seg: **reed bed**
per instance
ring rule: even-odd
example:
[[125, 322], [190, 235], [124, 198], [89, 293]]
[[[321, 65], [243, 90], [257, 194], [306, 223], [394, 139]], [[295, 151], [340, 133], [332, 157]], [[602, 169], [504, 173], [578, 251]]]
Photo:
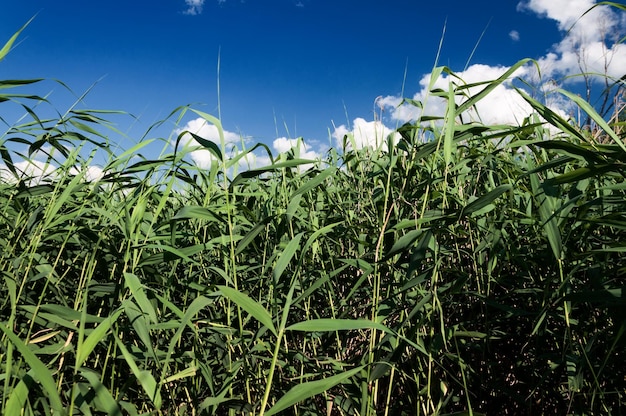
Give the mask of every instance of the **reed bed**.
[[[272, 414], [386, 415], [475, 414], [618, 414], [626, 412], [626, 299], [624, 295], [626, 237], [625, 148], [622, 111], [606, 118], [578, 96], [563, 90], [559, 92], [593, 120], [590, 128], [565, 119], [520, 89], [520, 93], [536, 112], [516, 127], [463, 121], [461, 115], [528, 61], [523, 59], [499, 79], [483, 84], [476, 95], [460, 82], [434, 94], [449, 102], [444, 117], [424, 117], [398, 128], [399, 139], [382, 138], [379, 148], [356, 148], [347, 135], [343, 148], [331, 149], [320, 161], [301, 160], [295, 151], [274, 155], [262, 144], [247, 151], [267, 150], [272, 164], [236, 174], [225, 142], [214, 144], [194, 135], [193, 146], [183, 146], [183, 132], [172, 148], [169, 139], [144, 139], [122, 153], [109, 144], [110, 112], [71, 108], [58, 118], [40, 119], [33, 104], [46, 100], [21, 92], [40, 80], [0, 82], [0, 101], [20, 101], [30, 118], [10, 127], [0, 138], [0, 154], [5, 167], [0, 178], [0, 413], [9, 415]], [[190, 150], [205, 148], [215, 155], [210, 169], [199, 169], [189, 158]], [[193, 113], [222, 130], [219, 119], [184, 106], [171, 114], [174, 119]], [[142, 148], [163, 141], [165, 152], [156, 159], [143, 157]], [[94, 177], [89, 168], [101, 159], [102, 174]], [[19, 32], [0, 53], [1, 60]], [[432, 77], [450, 71], [440, 66]], [[623, 92], [623, 80], [613, 86]]]

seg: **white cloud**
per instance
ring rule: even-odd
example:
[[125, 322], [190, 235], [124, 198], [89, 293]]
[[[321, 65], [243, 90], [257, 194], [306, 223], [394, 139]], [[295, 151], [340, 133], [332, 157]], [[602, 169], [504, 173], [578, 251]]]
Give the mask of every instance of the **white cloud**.
[[81, 167], [80, 169], [73, 167], [69, 170], [70, 175], [74, 175], [83, 174], [84, 176], [84, 180], [88, 182], [92, 182], [96, 181], [100, 179], [104, 176], [104, 171], [100, 167], [94, 166], [89, 166], [85, 167]]
[[306, 145], [302, 139], [289, 139], [284, 137], [280, 137], [273, 141], [273, 149], [280, 153], [284, 153], [294, 149], [296, 154], [298, 158], [305, 159], [316, 159], [320, 157], [320, 154]]
[[[303, 139], [290, 139], [283, 137], [281, 137], [274, 140], [272, 146], [274, 150], [281, 154], [288, 152], [293, 149], [296, 158], [314, 160], [321, 160], [321, 154], [313, 149], [305, 143]], [[305, 171], [315, 166], [315, 164], [305, 164], [298, 167], [298, 171]]]
[[[202, 13], [205, 0], [185, 0], [185, 2], [188, 7], [184, 14], [191, 15], [197, 15]], [[219, 3], [221, 4], [224, 0], [220, 0]]]
[[[19, 177], [26, 180], [27, 185], [36, 185], [41, 183], [45, 179], [55, 179], [56, 175], [55, 173], [56, 168], [48, 163], [38, 160], [31, 160], [29, 161], [25, 160], [23, 161], [15, 162], [13, 165]], [[4, 165], [0, 165], [0, 180], [6, 183], [15, 183], [16, 179], [12, 172]]]
[[[221, 147], [219, 131], [215, 125], [209, 123], [202, 118], [197, 118], [189, 121], [186, 125], [174, 132], [179, 135], [183, 132], [188, 131], [200, 137], [213, 142]], [[197, 149], [190, 152], [190, 156], [196, 165], [202, 168], [208, 168], [215, 159], [215, 156], [209, 150], [203, 149]], [[224, 130], [223, 133], [225, 145], [233, 145], [244, 140], [240, 135]], [[179, 146], [191, 146], [195, 147], [200, 146], [193, 138], [190, 134], [187, 133], [182, 136]]]
[[[319, 159], [320, 154], [312, 150], [304, 150], [306, 147], [302, 139], [289, 139], [282, 137], [273, 141], [272, 146], [274, 151], [277, 151], [273, 155], [275, 163], [286, 160], [285, 153], [293, 149], [295, 150], [296, 157], [303, 159], [308, 159], [315, 160]], [[272, 164], [272, 160], [267, 153], [257, 149], [256, 151], [247, 153], [239, 159], [236, 170], [228, 173], [232, 176], [241, 171], [266, 167]], [[315, 166], [314, 163], [299, 165], [296, 171], [303, 172]], [[233, 157], [239, 153], [239, 149], [233, 152]]]
[[[293, 149], [298, 158], [315, 160], [320, 158], [320, 153], [315, 150], [301, 139], [290, 139], [281, 137], [274, 140], [272, 144], [273, 150], [279, 153], [285, 153]], [[220, 147], [219, 129], [214, 125], [209, 123], [202, 118], [197, 118], [190, 121], [181, 128], [177, 129], [175, 132], [177, 136], [184, 132], [190, 132], [204, 139], [211, 141]], [[195, 149], [190, 152], [190, 157], [197, 166], [204, 169], [209, 168], [216, 159], [213, 153], [208, 150], [200, 148], [200, 144], [189, 134], [185, 133], [181, 138], [179, 145], [180, 148], [189, 146]], [[263, 167], [271, 164], [271, 159], [267, 154], [257, 151], [257, 153], [251, 152], [240, 158], [237, 164], [237, 170], [245, 170]], [[237, 145], [244, 144], [250, 140], [237, 134], [224, 130], [223, 132], [226, 149], [230, 154], [225, 155], [230, 159], [234, 158], [241, 153]], [[306, 170], [309, 167], [302, 167]]]
[[269, 156], [265, 153], [258, 153], [250, 152], [240, 158], [237, 164], [237, 171], [243, 171], [268, 166], [271, 164], [271, 160]]
[[[40, 184], [43, 182], [54, 181], [58, 180], [60, 176], [56, 166], [41, 160], [33, 159], [29, 161], [24, 160], [14, 163], [14, 167], [19, 178], [26, 180], [26, 182], [29, 186]], [[68, 171], [68, 175], [77, 175], [82, 174], [84, 182], [96, 182], [104, 176], [104, 171], [99, 166], [83, 166], [81, 167], [71, 167]], [[0, 164], [0, 181], [7, 183], [16, 183], [16, 178], [6, 165]]]
[[[559, 29], [563, 34], [563, 39], [553, 46], [551, 50], [538, 60], [541, 72], [539, 77], [533, 64], [518, 69], [508, 80], [497, 87], [485, 97], [477, 103], [476, 108], [464, 114], [464, 120], [480, 121], [486, 124], [518, 124], [532, 112], [532, 108], [515, 90], [512, 85], [512, 78], [520, 77], [537, 85], [539, 91], [545, 93], [544, 101], [552, 110], [566, 118], [572, 104], [550, 92], [559, 86], [553, 81], [560, 78], [569, 83], [567, 76], [586, 72], [605, 73], [615, 78], [623, 76], [626, 71], [626, 45], [616, 42], [611, 38], [615, 33], [622, 34], [623, 24], [608, 6], [599, 6], [581, 18], [595, 3], [593, 0], [529, 0], [518, 4], [518, 10], [526, 10], [555, 21]], [[423, 109], [407, 104], [400, 105], [402, 100], [396, 96], [386, 96], [378, 102], [390, 109], [389, 113], [392, 119], [402, 122], [416, 121], [423, 116], [444, 116], [446, 109], [446, 100], [430, 95], [430, 88], [447, 91], [451, 80], [458, 85], [478, 83], [497, 79], [507, 71], [510, 67], [476, 64], [457, 74], [462, 81], [444, 74], [431, 85], [431, 74], [424, 75], [419, 82], [420, 89], [414, 94], [413, 99], [422, 103]], [[472, 87], [467, 92], [471, 95], [477, 93], [484, 86]], [[519, 33], [513, 30], [509, 35], [513, 40], [519, 40]], [[462, 100], [457, 97], [457, 104]]]
[[[511, 86], [512, 79], [518, 76], [522, 76], [528, 72], [528, 68], [522, 67], [513, 73], [509, 79], [497, 87], [476, 104], [476, 108], [464, 113], [464, 121], [480, 121], [486, 124], [517, 124], [530, 114], [531, 108]], [[420, 102], [424, 105], [423, 109], [409, 104], [399, 105], [401, 101], [398, 97], [391, 96], [383, 98], [381, 102], [391, 108], [390, 113], [392, 118], [404, 123], [417, 120], [422, 116], [444, 116], [447, 105], [446, 100], [428, 94], [432, 76], [426, 73], [420, 81], [421, 90], [414, 95], [413, 99]], [[497, 79], [510, 69], [509, 67], [474, 64], [465, 71], [456, 73], [461, 80], [445, 75], [438, 78], [431, 87], [435, 89], [440, 89], [447, 91], [451, 81], [458, 85], [478, 83]], [[484, 84], [467, 89], [466, 94], [474, 95], [484, 88]], [[456, 100], [458, 105], [463, 101], [460, 96]]]
[[595, 0], [529, 0], [527, 3], [521, 2], [518, 5], [518, 10], [529, 10], [536, 13], [540, 16], [555, 20], [558, 24], [560, 30], [567, 31], [574, 25], [581, 16], [595, 4]]
[[585, 14], [595, 4], [595, 0], [531, 0], [518, 4], [518, 9], [531, 11], [541, 16], [555, 21], [559, 29], [564, 35], [563, 39], [553, 46], [553, 50], [540, 59], [539, 63], [543, 77], [558, 77], [578, 74], [585, 72], [602, 74], [606, 73], [613, 77], [621, 77], [624, 73], [626, 58], [626, 49], [623, 44], [616, 43], [617, 39], [612, 37], [623, 35], [623, 23], [613, 9], [608, 6], [598, 6], [589, 12]]
[[[331, 136], [336, 139], [337, 147], [342, 148], [344, 136], [349, 136], [346, 145], [346, 151], [353, 148], [360, 149], [366, 147], [372, 147], [377, 148], [381, 146], [386, 147], [387, 139], [389, 135], [393, 135], [392, 138], [395, 143], [399, 139], [399, 135], [379, 121], [367, 121], [362, 118], [356, 118], [353, 122], [352, 129], [348, 129], [345, 125], [341, 125], [335, 129]], [[384, 98], [378, 102], [385, 100]]]
[[512, 40], [516, 42], [520, 40], [520, 35], [518, 31], [514, 30], [513, 30], [509, 32], [509, 36]]

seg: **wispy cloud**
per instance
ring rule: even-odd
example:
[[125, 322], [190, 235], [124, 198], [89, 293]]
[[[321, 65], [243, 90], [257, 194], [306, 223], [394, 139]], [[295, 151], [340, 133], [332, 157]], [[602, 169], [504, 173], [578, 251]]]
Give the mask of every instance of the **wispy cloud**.
[[509, 36], [512, 40], [516, 42], [520, 40], [520, 35], [518, 31], [514, 30], [513, 30], [509, 32]]
[[[188, 7], [184, 14], [191, 15], [197, 15], [202, 13], [205, 0], [185, 0], [185, 2]], [[226, 0], [220, 0], [217, 2], [221, 3]]]

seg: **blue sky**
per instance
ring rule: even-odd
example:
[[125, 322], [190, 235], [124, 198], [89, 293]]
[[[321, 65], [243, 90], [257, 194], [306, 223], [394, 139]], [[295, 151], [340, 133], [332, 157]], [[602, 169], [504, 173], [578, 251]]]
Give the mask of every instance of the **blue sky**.
[[[411, 119], [411, 111], [397, 107], [400, 96], [424, 98], [424, 81], [435, 63], [439, 42], [444, 39], [438, 63], [468, 76], [468, 82], [496, 77], [520, 59], [530, 56], [544, 65], [543, 77], [561, 82], [576, 70], [573, 41], [584, 46], [590, 63], [601, 64], [600, 53], [612, 52], [612, 70], [626, 72], [626, 54], [620, 45], [613, 45], [599, 36], [600, 23], [609, 34], [624, 27], [624, 17], [609, 8], [598, 9], [576, 25], [576, 30], [567, 31], [580, 15], [595, 3], [591, 0], [543, 0], [422, 2], [414, 0], [359, 1], [301, 0], [92, 0], [88, 2], [73, 0], [3, 0], [0, 16], [0, 40], [2, 44], [32, 16], [37, 15], [20, 37], [20, 42], [0, 65], [0, 79], [50, 78], [64, 81], [78, 96], [98, 82], [78, 107], [125, 110], [138, 118], [116, 117], [117, 126], [129, 136], [121, 144], [128, 148], [151, 124], [166, 117], [176, 107], [187, 104], [208, 113], [218, 116], [218, 80], [222, 123], [233, 143], [243, 140], [248, 144], [262, 141], [280, 152], [293, 143], [290, 139], [303, 136], [310, 155], [322, 153], [328, 146], [335, 145], [340, 134], [378, 128], [386, 130]], [[24, 92], [50, 93], [50, 101], [62, 113], [76, 98], [51, 81], [40, 86], [24, 88]], [[189, 114], [178, 127], [170, 123], [154, 133], [166, 137], [170, 132], [201, 125]], [[10, 123], [14, 108], [1, 108], [2, 114]], [[383, 119], [376, 124], [374, 113], [384, 106]], [[496, 97], [506, 101], [511, 90], [505, 89]], [[531, 76], [530, 69], [525, 69], [517, 75]], [[202, 131], [210, 139], [212, 132]]]

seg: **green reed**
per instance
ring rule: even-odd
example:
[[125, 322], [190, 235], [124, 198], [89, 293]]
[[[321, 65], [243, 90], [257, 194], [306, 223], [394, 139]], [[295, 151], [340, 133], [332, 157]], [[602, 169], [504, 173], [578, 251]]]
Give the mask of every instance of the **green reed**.
[[[529, 60], [522, 60], [501, 77], [470, 90], [445, 67], [436, 67], [433, 77], [446, 73], [455, 80], [447, 91], [434, 91], [431, 99], [447, 100], [444, 116], [423, 118], [397, 128], [399, 139], [381, 138], [379, 147], [357, 148], [352, 137], [317, 161], [300, 159], [297, 149], [275, 156], [262, 144], [230, 157], [223, 139], [218, 145], [196, 136], [190, 145], [182, 146], [183, 132], [175, 139], [146, 136], [126, 151], [114, 151], [109, 138], [117, 133], [105, 119], [114, 113], [71, 108], [58, 119], [39, 119], [31, 105], [47, 101], [21, 92], [40, 80], [3, 82], [0, 99], [22, 101], [30, 118], [0, 135], [0, 153], [4, 167], [0, 183], [0, 294], [0, 366], [2, 414], [362, 414], [491, 414], [506, 410], [517, 413], [620, 413], [625, 405], [623, 282], [626, 220], [624, 119], [601, 117], [589, 103], [566, 91], [559, 91], [594, 121], [594, 129], [580, 127], [520, 90], [535, 112], [516, 127], [463, 121], [461, 116]], [[271, 164], [242, 172], [236, 171], [239, 160], [254, 151], [268, 152]], [[223, 130], [218, 118], [184, 106], [170, 115], [177, 123], [190, 112]], [[215, 156], [207, 170], [194, 165], [188, 153], [202, 147]], [[22, 172], [24, 162], [48, 167], [47, 174]], [[146, 149], [162, 141], [163, 150], [158, 158], [145, 158]], [[95, 160], [104, 161], [99, 179], [87, 175]], [[0, 59], [7, 53], [15, 37], [0, 52]]]

